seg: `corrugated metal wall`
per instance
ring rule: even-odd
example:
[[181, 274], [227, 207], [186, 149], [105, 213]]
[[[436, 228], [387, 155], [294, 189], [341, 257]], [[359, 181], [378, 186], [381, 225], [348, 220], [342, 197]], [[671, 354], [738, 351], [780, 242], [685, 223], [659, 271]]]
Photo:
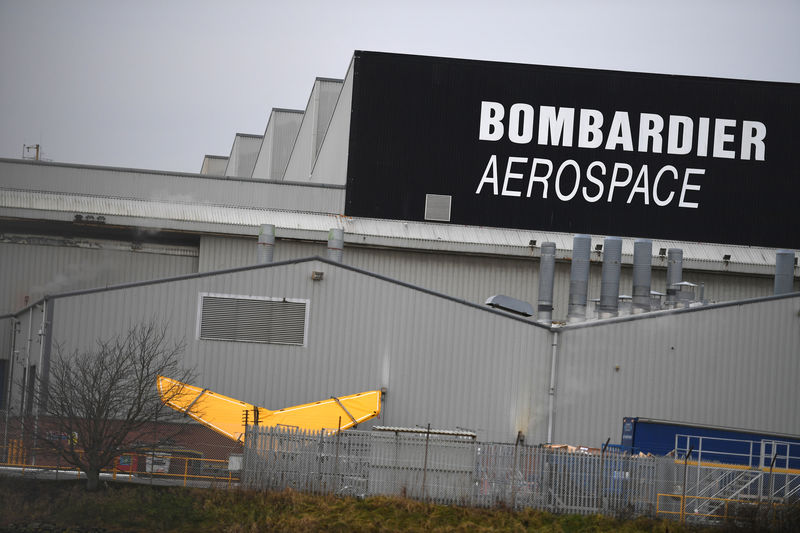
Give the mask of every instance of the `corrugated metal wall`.
[[[188, 209], [199, 210], [222, 206], [286, 209], [314, 213], [342, 213], [344, 209], [344, 190], [339, 188], [319, 187], [309, 184], [300, 185], [252, 180], [226, 179], [218, 177], [205, 177], [198, 174], [183, 174], [68, 165], [9, 161], [0, 161], [0, 171], [5, 187], [25, 191], [49, 191], [71, 195], [86, 195], [96, 202], [99, 210], [91, 212], [109, 215], [103, 204], [116, 199], [136, 199], [149, 200], [160, 203], [167, 202], [181, 203]], [[57, 209], [57, 207], [36, 205], [39, 210]], [[166, 221], [175, 217], [163, 216]]]
[[243, 177], [250, 178], [252, 174], [263, 138], [261, 136], [236, 133], [225, 172], [225, 176], [230, 177]]
[[[139, 322], [154, 319], [169, 326], [169, 338], [186, 341], [185, 361], [199, 370], [198, 385], [235, 397], [274, 408], [385, 386], [389, 389], [382, 425], [460, 427], [477, 431], [482, 439], [510, 442], [522, 430], [530, 444], [546, 441], [552, 333], [534, 325], [325, 262], [314, 260], [61, 298], [54, 300], [53, 339], [69, 348], [90, 347], [96, 338], [106, 338]], [[559, 334], [553, 441], [596, 446], [609, 438], [618, 443], [622, 416], [638, 416], [800, 434], [797, 406], [800, 401], [800, 295], [749, 302], [675, 311], [562, 328]], [[205, 292], [230, 295], [306, 299], [311, 303], [306, 347], [200, 340], [196, 336], [199, 295]], [[34, 310], [34, 332], [39, 328], [42, 312]], [[311, 281], [311, 271], [325, 272], [322, 281]], [[27, 331], [27, 313], [21, 314], [21, 330]], [[25, 335], [19, 336], [18, 349], [24, 351]], [[33, 361], [41, 350], [32, 346]]]
[[636, 416], [793, 434], [800, 434], [800, 296], [744, 304], [655, 314], [647, 318], [566, 330], [560, 335], [554, 437], [557, 441], [597, 446], [609, 436], [613, 442], [619, 442], [623, 416]]
[[353, 72], [352, 61], [338, 97], [334, 112], [327, 130], [324, 134], [324, 141], [318, 151], [318, 156], [312, 169], [311, 181], [318, 183], [328, 183], [342, 185], [346, 184], [350, 134], [350, 123], [352, 107]]
[[252, 175], [253, 179], [261, 179], [278, 180], [282, 179], [295, 140], [303, 117], [303, 111], [293, 110], [273, 109], [270, 115], [263, 140]]
[[298, 134], [289, 159], [283, 179], [289, 181], [308, 181], [321, 144], [333, 113], [337, 98], [342, 86], [342, 81], [318, 78], [314, 83]]
[[[202, 236], [200, 243], [199, 272], [207, 272], [253, 265], [257, 264], [257, 237], [245, 238]], [[321, 242], [297, 241], [281, 239], [276, 242], [273, 258], [274, 262], [318, 256], [326, 257], [328, 244]]]
[[[538, 298], [538, 258], [497, 257], [384, 249], [346, 245], [343, 256], [344, 263], [475, 303], [482, 304], [489, 297], [496, 294], [505, 294], [535, 305]], [[712, 301], [727, 301], [772, 295], [774, 279], [765, 277], [685, 271], [684, 279], [698, 284], [705, 283], [705, 299]], [[256, 239], [238, 238], [203, 237], [201, 241], [200, 270], [205, 271], [251, 265], [256, 263]], [[278, 239], [275, 248], [275, 261], [326, 255], [326, 244]], [[570, 262], [558, 261], [556, 265], [554, 287], [554, 320], [565, 320], [568, 302]], [[600, 298], [601, 264], [599, 260], [591, 264], [588, 298]], [[652, 289], [664, 293], [666, 288], [666, 268], [653, 268]], [[632, 295], [632, 267], [622, 266], [620, 294]]]
[[[110, 285], [127, 282], [162, 278], [196, 272], [198, 263], [197, 250], [189, 247], [175, 247], [175, 253], [169, 253], [165, 246], [163, 254], [132, 251], [128, 242], [128, 251], [108, 248], [112, 244], [126, 244], [107, 241], [85, 239], [80, 241], [85, 247], [64, 244], [65, 238], [30, 237], [26, 244], [0, 243], [0, 302], [2, 306], [0, 313], [15, 311], [47, 294]], [[31, 243], [52, 241], [52, 245]]]
[[[386, 410], [381, 423], [402, 426], [431, 423], [434, 427], [464, 427], [476, 430], [483, 439], [509, 441], [521, 430], [537, 442], [546, 436], [546, 404], [550, 357], [550, 332], [535, 326], [326, 263], [313, 261], [58, 299], [54, 308], [54, 340], [70, 346], [92, 344], [93, 340], [152, 317], [169, 324], [171, 338], [187, 340], [186, 361], [200, 370], [199, 384], [224, 394], [276, 408], [359, 391], [388, 387]], [[311, 300], [307, 347], [201, 340], [196, 339], [198, 296], [202, 292], [257, 296], [303, 298]], [[324, 271], [324, 280], [317, 282], [310, 280], [311, 270]]]

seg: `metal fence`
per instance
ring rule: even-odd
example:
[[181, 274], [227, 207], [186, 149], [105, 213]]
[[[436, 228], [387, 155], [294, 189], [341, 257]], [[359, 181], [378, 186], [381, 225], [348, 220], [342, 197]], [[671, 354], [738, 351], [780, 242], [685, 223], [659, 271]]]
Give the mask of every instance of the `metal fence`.
[[[423, 429], [413, 433], [348, 431], [333, 435], [323, 432], [305, 432], [289, 428], [250, 427], [247, 434], [241, 484], [248, 488], [279, 490], [289, 488], [307, 492], [358, 496], [396, 495], [437, 503], [485, 507], [503, 506], [516, 509], [527, 507], [562, 513], [588, 514], [599, 513], [624, 517], [660, 515], [684, 521], [717, 522], [730, 518], [744, 506], [781, 505], [798, 501], [800, 471], [775, 473], [744, 469], [729, 465], [692, 464], [673, 457], [633, 456], [614, 450], [581, 453], [549, 447], [477, 442], [474, 438], [429, 434]], [[761, 487], [761, 492], [731, 491], [743, 485]]]
[[[284, 427], [248, 427], [244, 447], [197, 424], [189, 423], [176, 433], [173, 426], [162, 430], [176, 435], [175, 440], [133, 453], [121, 453], [102, 475], [104, 479], [136, 483], [281, 490], [287, 488], [310, 493], [355, 496], [392, 495], [439, 503], [480, 507], [535, 508], [557, 513], [602, 514], [625, 517], [660, 516], [682, 521], [719, 522], [740, 515], [743, 508], [753, 516], [766, 510], [770, 513], [800, 501], [800, 470], [793, 469], [792, 454], [783, 461], [772, 451], [772, 460], [743, 465], [714, 463], [694, 452], [685, 457], [658, 457], [626, 454], [612, 447], [604, 450], [560, 449], [551, 447], [479, 442], [474, 434], [420, 429], [382, 428], [387, 431], [306, 432]], [[14, 429], [0, 448], [0, 474], [62, 479], [82, 475], [39, 442]], [[72, 437], [53, 433], [46, 438], [57, 441]]]
[[672, 492], [675, 464], [673, 460], [650, 457], [634, 457], [617, 453], [585, 454], [522, 444], [481, 443], [471, 438], [427, 434], [424, 429], [417, 433], [349, 431], [333, 435], [282, 428], [250, 427], [247, 434], [242, 479], [243, 486], [258, 489], [292, 489], [317, 493], [347, 494], [361, 497], [373, 495], [396, 495], [432, 502], [487, 507], [502, 505], [511, 508], [530, 507], [568, 513], [655, 514], [658, 492]]

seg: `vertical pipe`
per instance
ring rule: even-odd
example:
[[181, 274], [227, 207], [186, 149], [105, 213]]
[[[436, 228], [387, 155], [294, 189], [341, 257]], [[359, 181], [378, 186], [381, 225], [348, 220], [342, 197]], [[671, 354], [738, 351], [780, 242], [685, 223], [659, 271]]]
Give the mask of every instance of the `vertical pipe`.
[[551, 369], [548, 405], [548, 418], [547, 441], [548, 444], [552, 444], [553, 429], [554, 423], [554, 398], [556, 386], [557, 368], [556, 369], [557, 360], [558, 338], [558, 330], [553, 333], [553, 338], [551, 356]]
[[637, 239], [634, 243], [632, 308], [634, 314], [649, 312], [651, 309], [651, 291], [652, 241], [648, 239]]
[[585, 320], [589, 272], [591, 239], [588, 235], [578, 234], [573, 237], [573, 247], [570, 282], [568, 317], [568, 322], [579, 322]]
[[774, 294], [777, 295], [793, 292], [794, 264], [795, 254], [793, 250], [778, 250], [776, 254], [776, 267], [774, 283]]
[[344, 233], [343, 229], [333, 228], [329, 230], [328, 239], [328, 248], [327, 246], [328, 259], [335, 262], [340, 263], [342, 262], [344, 239]]
[[671, 248], [668, 250], [667, 261], [666, 290], [666, 302], [668, 307], [673, 306], [677, 301], [679, 287], [675, 285], [682, 281], [682, 267], [683, 249]]
[[539, 278], [538, 315], [538, 322], [549, 325], [552, 325], [553, 295], [555, 256], [556, 246], [554, 242], [543, 242], [541, 248], [540, 269]]
[[604, 246], [601, 285], [601, 290], [599, 306], [599, 314], [600, 318], [616, 317], [618, 313], [619, 290], [621, 263], [622, 240], [618, 237], [606, 237], [604, 240]]
[[262, 224], [259, 228], [257, 250], [257, 264], [267, 264], [273, 262], [273, 256], [275, 240], [275, 226], [272, 224]]

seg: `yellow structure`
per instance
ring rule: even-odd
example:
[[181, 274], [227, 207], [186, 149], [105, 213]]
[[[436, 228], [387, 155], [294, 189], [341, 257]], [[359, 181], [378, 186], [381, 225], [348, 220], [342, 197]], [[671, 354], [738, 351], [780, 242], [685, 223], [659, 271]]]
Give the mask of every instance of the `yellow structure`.
[[159, 396], [164, 403], [173, 409], [189, 416], [210, 428], [236, 441], [243, 441], [246, 425], [257, 424], [261, 426], [282, 426], [295, 427], [306, 430], [327, 430], [331, 433], [349, 428], [379, 415], [381, 410], [381, 392], [376, 390], [359, 393], [281, 409], [273, 411], [204, 389], [165, 377], [159, 375], [158, 382]]

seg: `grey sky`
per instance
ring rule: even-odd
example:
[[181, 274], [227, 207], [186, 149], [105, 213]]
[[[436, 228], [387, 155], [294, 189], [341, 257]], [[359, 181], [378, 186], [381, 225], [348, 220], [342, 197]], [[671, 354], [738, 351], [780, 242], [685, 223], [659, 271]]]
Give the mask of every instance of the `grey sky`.
[[91, 1], [0, 1], [0, 157], [20, 158], [23, 144], [42, 144], [45, 158], [55, 161], [191, 172], [198, 172], [205, 154], [228, 155], [235, 132], [263, 134], [271, 107], [304, 109], [315, 76], [343, 78], [354, 49], [567, 66], [792, 82], [800, 82], [800, 3], [796, 0], [546, 1], [473, 2], [467, 1], [440, 2], [322, 1], [307, 2]]

